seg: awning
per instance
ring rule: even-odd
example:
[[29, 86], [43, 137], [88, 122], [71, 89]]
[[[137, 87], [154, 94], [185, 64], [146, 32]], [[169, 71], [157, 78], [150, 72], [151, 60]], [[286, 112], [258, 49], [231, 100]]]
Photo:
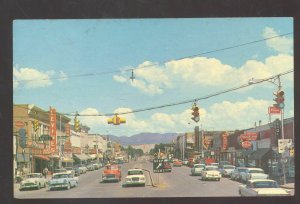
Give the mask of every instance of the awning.
[[50, 155], [49, 158], [58, 159], [60, 158], [59, 155]]
[[90, 158], [86, 155], [84, 154], [74, 154], [74, 156], [80, 160], [86, 160]]
[[263, 149], [259, 149], [251, 154], [250, 158], [255, 160], [259, 160], [265, 156], [270, 152], [273, 151], [269, 148], [261, 148]]
[[33, 157], [39, 159], [49, 161], [50, 160], [47, 156], [43, 155], [33, 155]]
[[64, 158], [62, 161], [62, 162], [71, 163], [75, 161], [71, 158]]

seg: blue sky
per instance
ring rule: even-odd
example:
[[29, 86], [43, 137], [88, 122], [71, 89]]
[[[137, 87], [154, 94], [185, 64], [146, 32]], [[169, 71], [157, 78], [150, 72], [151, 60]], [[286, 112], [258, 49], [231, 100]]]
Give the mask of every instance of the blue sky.
[[[232, 49], [196, 56], [202, 53], [293, 32], [293, 18], [200, 18], [198, 19], [100, 19], [78, 20], [15, 20], [13, 26], [14, 100], [15, 104], [34, 104], [46, 110], [51, 106], [55, 107], [59, 112], [70, 113], [78, 112], [87, 114], [112, 113], [116, 111], [133, 110], [193, 99], [246, 83], [252, 77], [259, 79], [293, 69], [293, 34]], [[258, 119], [267, 122], [267, 107], [272, 105], [273, 93], [277, 88], [270, 83], [265, 83], [198, 102], [202, 119], [199, 123], [206, 129], [223, 130], [250, 128]], [[190, 120], [190, 109], [192, 103], [166, 108], [126, 115], [127, 123], [121, 126], [107, 125], [105, 117], [80, 117], [82, 123], [91, 127], [93, 133], [106, 133], [129, 136], [141, 132], [180, 132], [191, 131], [196, 124]], [[285, 116], [290, 117], [294, 116], [293, 74], [282, 76], [283, 87], [286, 93]], [[131, 73], [125, 69], [148, 66], [148, 68], [134, 70], [136, 79], [132, 82], [129, 78]], [[82, 74], [95, 74], [91, 76], [71, 77]], [[116, 73], [104, 74], [99, 73], [114, 71]], [[42, 78], [47, 80], [37, 80]]]

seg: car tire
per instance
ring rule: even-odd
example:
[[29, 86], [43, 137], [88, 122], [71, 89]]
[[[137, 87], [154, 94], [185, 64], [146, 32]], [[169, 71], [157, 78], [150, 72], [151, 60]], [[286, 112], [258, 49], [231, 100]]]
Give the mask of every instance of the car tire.
[[41, 184], [39, 183], [37, 187], [37, 191], [38, 190], [41, 188]]
[[67, 188], [68, 191], [71, 187], [70, 183], [68, 183]]

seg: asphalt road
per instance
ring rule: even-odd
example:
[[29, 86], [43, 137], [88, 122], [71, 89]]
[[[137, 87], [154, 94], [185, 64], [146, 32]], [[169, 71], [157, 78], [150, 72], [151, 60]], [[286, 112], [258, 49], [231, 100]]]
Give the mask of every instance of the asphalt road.
[[[50, 191], [45, 189], [26, 191], [20, 192], [16, 186], [15, 188], [14, 197], [19, 199], [34, 198], [112, 198], [144, 197], [234, 197], [238, 196], [238, 187], [241, 183], [226, 178], [222, 178], [221, 181], [202, 181], [200, 176], [190, 176], [190, 168], [184, 166], [180, 167], [173, 167], [172, 172], [170, 173], [152, 173], [152, 163], [142, 159], [126, 163], [122, 165], [122, 181], [115, 183], [102, 183], [101, 180], [103, 169], [92, 171], [82, 175], [79, 178], [79, 185], [76, 187], [69, 190], [64, 190]], [[145, 171], [146, 179], [146, 187], [121, 187], [129, 168], [140, 168], [150, 170], [153, 183], [152, 183], [148, 172]]]

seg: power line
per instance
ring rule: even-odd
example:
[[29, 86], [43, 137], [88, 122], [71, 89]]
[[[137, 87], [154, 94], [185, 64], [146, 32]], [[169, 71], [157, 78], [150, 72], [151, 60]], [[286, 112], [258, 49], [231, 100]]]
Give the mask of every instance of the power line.
[[[241, 89], [250, 86], [274, 79], [280, 76], [282, 76], [293, 72], [294, 70], [292, 69], [263, 79], [261, 79], [253, 84], [248, 84], [250, 83], [245, 84], [235, 87], [224, 90], [201, 97], [183, 101], [179, 102], [166, 104], [147, 108], [139, 109], [134, 110], [125, 112], [117, 113], [117, 115], [123, 115], [141, 112], [149, 111], [151, 110], [164, 108], [174, 106], [190, 103], [198, 101], [207, 99], [223, 94]], [[58, 114], [69, 116], [112, 116], [116, 115], [116, 113], [96, 114], [85, 114], [67, 113], [60, 113]], [[31, 110], [28, 108], [18, 106], [27, 110]], [[48, 111], [44, 111], [42, 112], [46, 112]]]
[[[17, 82], [21, 82], [28, 81], [26, 82], [33, 81], [54, 80], [64, 79], [82, 77], [86, 77], [95, 76], [106, 75], [110, 74], [121, 73], [125, 71], [133, 71], [139, 69], [143, 69], [155, 66], [155, 65], [159, 65], [159, 63], [151, 63], [150, 65], [146, 65], [134, 68], [130, 68], [122, 70], [118, 70], [102, 72], [90, 73], [81, 74], [71, 75], [64, 77], [56, 77], [50, 78], [52, 77], [41, 79], [19, 80], [13, 80], [13, 81]], [[167, 60], [160, 63], [166, 63], [175, 60], [182, 60], [187, 58], [191, 58], [199, 56], [217, 52], [227, 50], [236, 48], [248, 45], [257, 43], [262, 42], [276, 38], [285, 36], [293, 34], [293, 32], [289, 32], [281, 35], [271, 36], [273, 37], [266, 38], [236, 45], [231, 46], [224, 48], [217, 49], [209, 51], [204, 52], [197, 54], [184, 57], [170, 60]]]

